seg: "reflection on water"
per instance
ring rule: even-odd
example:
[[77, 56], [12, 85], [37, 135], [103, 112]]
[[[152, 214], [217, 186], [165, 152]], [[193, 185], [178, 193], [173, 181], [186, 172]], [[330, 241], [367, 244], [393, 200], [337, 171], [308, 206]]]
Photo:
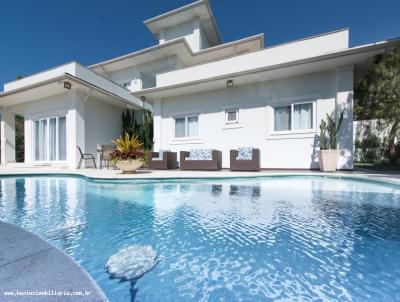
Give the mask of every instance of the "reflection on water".
[[[281, 178], [244, 180], [167, 182], [147, 184], [92, 182], [77, 178], [57, 177], [37, 177], [33, 178], [0, 178], [0, 219], [19, 225], [42, 236], [78, 260], [97, 281], [111, 301], [266, 301], [270, 300], [389, 301], [400, 300], [397, 288], [400, 284], [400, 201], [398, 188], [362, 182], [312, 178]], [[105, 261], [123, 246], [133, 244], [151, 245], [157, 252], [159, 259], [157, 266], [139, 280], [121, 283], [110, 279], [104, 269]]]

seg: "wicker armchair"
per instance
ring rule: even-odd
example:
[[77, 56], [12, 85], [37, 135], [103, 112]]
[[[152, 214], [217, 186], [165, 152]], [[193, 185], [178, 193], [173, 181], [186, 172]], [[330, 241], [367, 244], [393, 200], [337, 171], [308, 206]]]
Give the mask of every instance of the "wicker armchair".
[[177, 157], [177, 152], [163, 151], [162, 159], [158, 159], [159, 155], [159, 152], [152, 152], [152, 157], [150, 160], [149, 164], [149, 168], [155, 170], [161, 170], [176, 169], [178, 168]]
[[252, 158], [251, 160], [247, 160], [237, 159], [238, 154], [238, 150], [230, 150], [230, 170], [233, 171], [260, 171], [260, 151], [259, 149], [253, 148], [252, 153]]
[[181, 151], [180, 154], [180, 169], [183, 170], [214, 170], [214, 171], [223, 169], [222, 168], [222, 152], [217, 150], [212, 150], [212, 159], [210, 160], [190, 160], [186, 159], [190, 154], [190, 152], [185, 151]]

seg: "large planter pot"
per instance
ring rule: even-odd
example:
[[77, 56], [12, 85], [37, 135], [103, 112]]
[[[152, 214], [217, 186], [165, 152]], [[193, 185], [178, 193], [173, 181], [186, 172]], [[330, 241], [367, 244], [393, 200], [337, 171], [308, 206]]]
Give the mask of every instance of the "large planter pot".
[[320, 170], [324, 172], [335, 172], [337, 168], [337, 165], [339, 157], [339, 150], [319, 150], [317, 154], [318, 154], [318, 158], [319, 162]]
[[116, 167], [122, 171], [122, 173], [135, 173], [136, 170], [143, 166], [143, 160], [140, 160], [137, 159], [133, 160], [127, 160], [117, 161], [116, 163]]

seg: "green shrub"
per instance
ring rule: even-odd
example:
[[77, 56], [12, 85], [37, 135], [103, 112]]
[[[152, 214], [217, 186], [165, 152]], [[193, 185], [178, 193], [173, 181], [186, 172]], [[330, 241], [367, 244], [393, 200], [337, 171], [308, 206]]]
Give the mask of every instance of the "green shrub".
[[363, 134], [362, 132], [361, 138], [362, 139], [358, 138], [355, 143], [355, 147], [356, 157], [360, 162], [373, 163], [377, 161], [382, 159], [384, 152], [384, 146], [383, 142], [380, 138], [370, 126], [366, 126]]
[[24, 117], [20, 116], [21, 115], [16, 115], [15, 118], [15, 144], [16, 152], [15, 150], [16, 156], [16, 162], [24, 162]]
[[144, 150], [152, 150], [153, 144], [153, 117], [151, 111], [145, 111], [142, 116], [142, 120], [140, 123], [135, 117], [135, 110], [126, 110], [122, 115], [122, 134], [128, 133], [131, 135], [137, 135], [143, 144]]

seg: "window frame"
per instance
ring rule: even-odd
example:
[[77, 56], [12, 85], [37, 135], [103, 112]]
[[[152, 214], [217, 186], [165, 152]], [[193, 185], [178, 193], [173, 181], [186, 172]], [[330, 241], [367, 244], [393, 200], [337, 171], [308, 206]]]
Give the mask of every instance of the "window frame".
[[[239, 122], [239, 108], [237, 107], [233, 107], [231, 108], [225, 108], [225, 124], [229, 125], [232, 124], [238, 124]], [[228, 116], [229, 112], [235, 112], [236, 114], [236, 119], [232, 121], [230, 121], [228, 120]]]
[[[316, 123], [317, 125], [316, 116], [316, 112], [317, 100], [313, 98], [314, 99], [305, 99], [282, 103], [275, 103], [271, 105], [272, 111], [272, 128], [271, 135], [278, 135], [293, 134], [312, 133], [316, 132]], [[294, 106], [302, 104], [312, 104], [312, 127], [307, 129], [293, 129], [294, 119], [293, 120], [294, 110]], [[281, 130], [275, 131], [275, 108], [284, 107], [290, 107], [290, 130]]]
[[[59, 163], [68, 163], [68, 152], [67, 147], [66, 149], [65, 160], [60, 160], [59, 147], [60, 147], [59, 142], [59, 118], [65, 118], [65, 122], [66, 132], [68, 128], [67, 125], [67, 118], [66, 114], [62, 114], [58, 115], [53, 115], [38, 117], [32, 119], [33, 140], [32, 141], [33, 148], [32, 149], [33, 157], [32, 155], [33, 163], [36, 164]], [[47, 159], [43, 160], [37, 160], [36, 148], [37, 140], [37, 122], [43, 121], [41, 120], [46, 120], [47, 124], [46, 132], [47, 142], [46, 150], [47, 154]], [[50, 146], [49, 142], [50, 138], [49, 134], [50, 134], [50, 119], [56, 119], [56, 126], [55, 130], [56, 136], [56, 160], [50, 160]], [[66, 140], [67, 140], [67, 132], [66, 133]], [[67, 141], [66, 142], [66, 146], [68, 145]]]
[[[198, 113], [192, 113], [194, 114], [189, 114], [174, 116], [173, 119], [173, 139], [176, 140], [182, 140], [199, 139], [200, 135], [200, 114]], [[188, 119], [192, 117], [197, 117], [198, 128], [197, 131], [197, 136], [188, 136], [188, 124], [189, 126]], [[185, 120], [185, 136], [179, 137], [176, 136], [176, 119], [181, 119], [184, 118]]]
[[[243, 116], [242, 108], [242, 104], [229, 104], [229, 105], [222, 107], [220, 114], [221, 122], [221, 129], [224, 130], [236, 129], [241, 128], [243, 127], [241, 123]], [[236, 111], [236, 120], [234, 121], [228, 121], [228, 112], [230, 112], [231, 111]]]

